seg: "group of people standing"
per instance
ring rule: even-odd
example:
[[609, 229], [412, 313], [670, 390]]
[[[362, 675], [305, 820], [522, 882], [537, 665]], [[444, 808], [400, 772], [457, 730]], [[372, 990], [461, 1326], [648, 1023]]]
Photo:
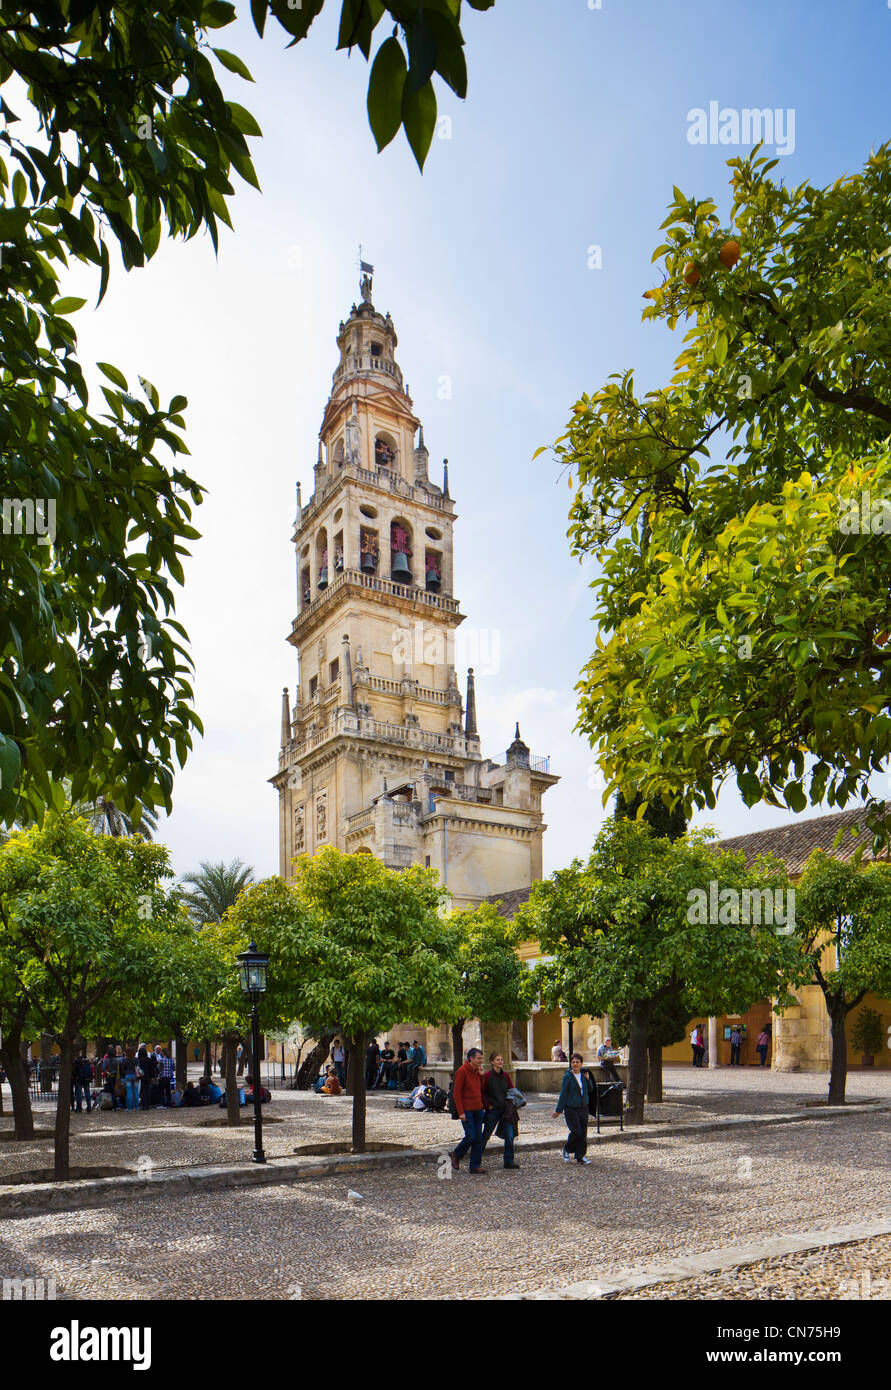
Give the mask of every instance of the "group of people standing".
[[[693, 1055], [692, 1059], [694, 1067], [703, 1067], [705, 1063], [706, 1043], [702, 1025], [696, 1023], [690, 1035], [690, 1041]], [[741, 1053], [745, 1033], [740, 1025], [732, 1024], [729, 1030], [728, 1039], [730, 1046], [730, 1066], [742, 1066]], [[766, 1023], [758, 1035], [756, 1043], [762, 1068], [766, 1066], [771, 1040], [771, 1031], [770, 1024]]]
[[[141, 1109], [170, 1107], [172, 1091], [175, 1080], [175, 1063], [166, 1050], [158, 1043], [151, 1049], [144, 1043], [137, 1048], [117, 1046], [108, 1049], [96, 1066], [96, 1078], [103, 1083], [101, 1089], [111, 1096], [111, 1108]], [[78, 1110], [82, 1107], [75, 1103], [76, 1080], [73, 1085], [72, 1108]], [[84, 1056], [79, 1062], [87, 1060]]]

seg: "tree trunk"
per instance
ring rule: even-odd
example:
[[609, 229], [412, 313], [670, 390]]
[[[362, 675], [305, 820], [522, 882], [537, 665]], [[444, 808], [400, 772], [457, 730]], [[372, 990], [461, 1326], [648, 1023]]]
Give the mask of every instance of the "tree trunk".
[[296, 1077], [290, 1089], [303, 1090], [309, 1089], [318, 1076], [322, 1065], [327, 1059], [332, 1041], [337, 1034], [339, 1030], [335, 1029], [325, 1029], [314, 1047], [308, 1054], [298, 1069]]
[[351, 1152], [363, 1154], [366, 1150], [366, 1081], [364, 1065], [364, 1055], [369, 1035], [363, 1032], [343, 1039], [348, 1046], [352, 1068], [351, 1084], [352, 1104], [352, 1135]]
[[648, 1104], [661, 1103], [663, 1099], [662, 1046], [650, 1041], [647, 1047], [647, 1086], [646, 1099]]
[[845, 1105], [847, 1062], [847, 1047], [845, 1025], [847, 1011], [843, 997], [835, 997], [827, 999], [831, 1021], [832, 1053], [828, 1103], [832, 1105]]
[[204, 1076], [209, 1079], [211, 1078], [213, 1069], [212, 1048], [211, 1041], [207, 1038], [204, 1042]]
[[223, 1047], [223, 1064], [225, 1071], [225, 1086], [227, 1097], [227, 1121], [229, 1126], [239, 1126], [241, 1121], [237, 1076], [237, 1059], [236, 1052], [238, 1035], [230, 1035], [224, 1038]]
[[463, 1052], [463, 1030], [465, 1021], [463, 1019], [451, 1025], [452, 1050], [453, 1058], [453, 1070], [457, 1071], [463, 1063], [464, 1059]]
[[176, 1088], [182, 1092], [186, 1089], [188, 1058], [186, 1048], [186, 1040], [181, 1030], [177, 1028], [174, 1033], [175, 1074]]
[[69, 1038], [61, 1038], [60, 1043], [60, 1064], [54, 1138], [54, 1181], [65, 1181], [70, 1177], [69, 1156], [70, 1124], [70, 1105], [74, 1044]]
[[15, 1140], [31, 1140], [34, 1135], [34, 1122], [28, 1086], [28, 1068], [21, 1040], [24, 1017], [14, 1019], [12, 1027], [3, 1035], [3, 1044], [0, 1048], [0, 1058], [7, 1073], [11, 1089]]
[[637, 1000], [632, 1003], [629, 1048], [627, 1114], [630, 1124], [643, 1124], [644, 1114], [644, 1098], [646, 1086], [648, 1033], [652, 1004], [650, 1000]]
[[345, 1092], [350, 1095], [355, 1095], [355, 1072], [357, 1067], [361, 1067], [364, 1079], [365, 1073], [364, 1045], [360, 1053], [350, 1040], [343, 1036], [343, 1043], [345, 1055]]

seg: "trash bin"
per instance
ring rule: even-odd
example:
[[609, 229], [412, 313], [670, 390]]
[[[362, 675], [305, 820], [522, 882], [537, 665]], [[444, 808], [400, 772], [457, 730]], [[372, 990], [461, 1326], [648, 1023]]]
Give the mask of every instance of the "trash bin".
[[601, 1119], [610, 1123], [619, 1123], [621, 1129], [624, 1129], [623, 1117], [624, 1107], [624, 1085], [620, 1082], [596, 1082], [596, 1110], [597, 1132], [600, 1132]]

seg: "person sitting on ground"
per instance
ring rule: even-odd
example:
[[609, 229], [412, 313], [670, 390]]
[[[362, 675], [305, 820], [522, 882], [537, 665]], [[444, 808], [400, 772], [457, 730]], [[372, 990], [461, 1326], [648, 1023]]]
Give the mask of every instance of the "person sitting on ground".
[[425, 1092], [426, 1088], [424, 1084], [418, 1084], [412, 1090], [410, 1094], [411, 1108], [415, 1110], [422, 1111], [428, 1108]]
[[621, 1055], [619, 1051], [612, 1048], [612, 1038], [608, 1035], [597, 1049], [596, 1055], [599, 1066], [606, 1080], [612, 1082], [621, 1084], [621, 1078], [616, 1069], [615, 1063], [619, 1060]]
[[[254, 1080], [252, 1074], [246, 1074], [245, 1079], [245, 1103], [248, 1105], [253, 1105], [254, 1099]], [[261, 1104], [268, 1103], [271, 1099], [271, 1092], [265, 1087], [260, 1084], [260, 1096]], [[339, 1080], [337, 1065], [334, 1063], [334, 1071], [335, 1077]]]
[[319, 1090], [319, 1094], [326, 1095], [338, 1095], [342, 1094], [342, 1088], [336, 1074], [334, 1067], [330, 1065], [327, 1068], [327, 1075], [322, 1085]]
[[204, 1103], [201, 1093], [200, 1088], [196, 1088], [194, 1082], [188, 1081], [182, 1096], [181, 1104], [185, 1107], [194, 1107], [199, 1106]]
[[202, 1103], [212, 1103], [219, 1102], [223, 1094], [222, 1089], [210, 1078], [202, 1076], [199, 1081], [199, 1089], [202, 1099]]

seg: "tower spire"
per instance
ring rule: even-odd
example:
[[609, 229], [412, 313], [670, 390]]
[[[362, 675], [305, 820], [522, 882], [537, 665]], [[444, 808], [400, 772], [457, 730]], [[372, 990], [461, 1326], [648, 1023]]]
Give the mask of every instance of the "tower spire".
[[443, 461], [444, 470], [443, 475], [443, 498], [450, 499], [449, 487], [448, 464], [448, 460], [446, 457]]
[[473, 668], [468, 668], [465, 725], [465, 736], [469, 737], [478, 735], [475, 696], [475, 685]]

